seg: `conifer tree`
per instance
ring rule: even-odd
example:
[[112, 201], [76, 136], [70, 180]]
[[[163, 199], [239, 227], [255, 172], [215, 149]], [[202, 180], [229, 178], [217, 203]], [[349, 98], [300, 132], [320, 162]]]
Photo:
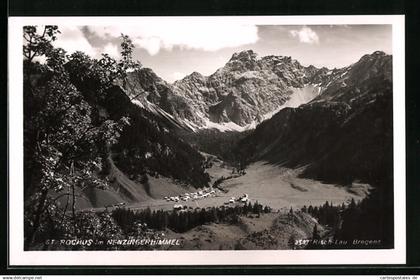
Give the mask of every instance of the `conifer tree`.
[[315, 224], [313, 230], [312, 239], [315, 240], [319, 240], [320, 238], [319, 232], [318, 231], [317, 224]]

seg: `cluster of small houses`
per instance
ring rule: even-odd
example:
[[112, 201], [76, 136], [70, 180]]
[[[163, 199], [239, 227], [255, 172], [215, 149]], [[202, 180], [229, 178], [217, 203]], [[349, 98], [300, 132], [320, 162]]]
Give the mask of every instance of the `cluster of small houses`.
[[205, 198], [216, 195], [216, 191], [214, 189], [210, 188], [205, 188], [202, 190], [198, 190], [200, 191], [190, 193], [186, 193], [182, 195], [170, 197], [164, 197], [165, 200], [169, 202], [170, 201], [178, 202], [181, 200], [183, 201], [204, 199]]
[[[233, 197], [232, 197], [227, 201], [223, 203], [226, 205], [234, 204], [235, 202], [246, 203], [249, 201], [249, 197], [247, 193], [237, 198]], [[211, 195], [215, 195], [215, 191], [213, 190], [208, 191], [210, 192], [204, 193], [201, 191], [192, 194], [198, 194], [198, 196], [194, 195], [192, 197], [193, 200], [209, 197], [207, 196]], [[192, 207], [189, 207], [185, 205], [179, 204], [175, 204], [173, 207], [174, 210], [179, 211], [187, 211], [192, 209]], [[166, 200], [169, 201], [173, 201], [178, 202], [180, 198], [178, 197], [170, 197]], [[181, 196], [181, 200], [186, 201], [190, 199], [189, 195], [185, 194], [184, 196]]]
[[[186, 193], [182, 195], [169, 197], [164, 197], [165, 200], [169, 202], [172, 201], [174, 202], [185, 201], [185, 202], [190, 200], [195, 201], [195, 200], [204, 199], [216, 195], [216, 191], [212, 188], [203, 188], [205, 189], [190, 193]], [[228, 206], [237, 202], [242, 203], [246, 203], [250, 200], [248, 194], [244, 194], [238, 198], [232, 197], [227, 201], [223, 203]], [[195, 208], [180, 204], [175, 204], [173, 207], [174, 210], [179, 211], [185, 211], [192, 210]], [[126, 205], [126, 203], [122, 202], [121, 203], [106, 205], [105, 209], [117, 207], [118, 208], [122, 207]]]
[[111, 208], [115, 208], [115, 207], [119, 208], [127, 205], [126, 204], [125, 202], [121, 202], [119, 203], [106, 205], [104, 206], [106, 209]]
[[231, 203], [240, 202], [247, 203], [249, 201], [249, 197], [248, 194], [245, 194], [237, 198], [233, 197], [227, 202], [223, 203], [225, 204], [229, 204]]

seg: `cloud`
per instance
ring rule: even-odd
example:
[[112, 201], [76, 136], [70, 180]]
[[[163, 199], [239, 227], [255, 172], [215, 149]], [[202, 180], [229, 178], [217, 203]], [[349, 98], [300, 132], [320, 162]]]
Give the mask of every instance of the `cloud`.
[[318, 44], [319, 42], [319, 38], [316, 32], [311, 29], [311, 28], [305, 26], [298, 30], [290, 30], [289, 33], [290, 33], [292, 37], [298, 38], [300, 42], [310, 44]]
[[117, 59], [117, 60], [121, 58], [121, 56], [117, 46], [111, 43], [107, 43], [109, 44], [105, 45], [101, 53], [105, 53], [112, 57], [112, 58]]
[[237, 23], [221, 22], [197, 21], [179, 20], [169, 22], [165, 21], [157, 22], [152, 22], [148, 25], [128, 26], [88, 26], [89, 31], [104, 39], [110, 39], [119, 37], [123, 33], [131, 37], [135, 46], [145, 49], [151, 55], [155, 55], [163, 49], [168, 50], [172, 50], [175, 46], [184, 49], [195, 49], [207, 51], [214, 51], [228, 47], [235, 47], [254, 43], [258, 41], [258, 28], [254, 25], [246, 25]]
[[120, 52], [117, 45], [109, 42], [103, 46], [93, 46], [86, 37], [82, 30], [82, 27], [76, 26], [58, 26], [61, 33], [57, 36], [57, 40], [53, 42], [53, 46], [56, 47], [63, 48], [69, 55], [77, 51], [81, 51], [93, 58], [101, 59], [101, 54], [105, 53], [109, 55], [115, 59], [121, 59]]
[[92, 57], [99, 57], [101, 50], [93, 47], [85, 37], [83, 33], [79, 27], [75, 26], [60, 26], [59, 29], [62, 33], [57, 36], [57, 40], [53, 42], [53, 46], [56, 47], [63, 48], [69, 54], [73, 53], [77, 51], [81, 51], [87, 54]]
[[157, 37], [149, 37], [147, 38], [135, 38], [133, 41], [134, 45], [138, 46], [147, 50], [150, 55], [156, 55], [160, 50], [162, 46], [162, 44], [161, 40]]

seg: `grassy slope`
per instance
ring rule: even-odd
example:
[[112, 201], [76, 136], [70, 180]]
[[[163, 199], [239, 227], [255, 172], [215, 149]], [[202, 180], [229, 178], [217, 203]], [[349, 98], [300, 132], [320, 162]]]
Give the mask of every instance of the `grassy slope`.
[[[152, 202], [156, 199], [161, 199], [165, 196], [169, 196], [178, 195], [184, 193], [190, 189], [179, 186], [171, 179], [160, 176], [159, 178], [149, 177], [148, 183], [143, 184], [129, 179], [122, 171], [117, 168], [111, 158], [108, 158], [110, 169], [110, 171], [108, 176], [112, 181], [110, 189], [104, 190], [92, 188], [88, 188], [82, 193], [80, 189], [76, 189], [76, 195], [81, 197], [76, 198], [76, 208], [80, 210], [91, 208], [102, 208], [107, 205], [111, 205], [123, 202], [129, 204], [146, 205]], [[64, 208], [68, 198], [64, 196], [59, 201]], [[71, 207], [72, 201], [70, 197], [69, 202], [69, 207]], [[146, 188], [151, 189], [150, 194], [147, 193]]]
[[301, 212], [297, 212], [290, 214], [283, 212], [262, 214], [259, 219], [254, 215], [242, 216], [237, 224], [216, 223], [200, 226], [193, 229], [185, 233], [177, 233], [170, 231], [166, 231], [166, 238], [176, 238], [181, 240], [182, 245], [171, 247], [172, 250], [223, 250], [246, 249], [250, 250], [273, 249], [292, 249], [288, 243], [291, 236], [297, 239], [311, 238], [314, 225], [316, 224], [322, 233], [323, 229], [310, 215]]

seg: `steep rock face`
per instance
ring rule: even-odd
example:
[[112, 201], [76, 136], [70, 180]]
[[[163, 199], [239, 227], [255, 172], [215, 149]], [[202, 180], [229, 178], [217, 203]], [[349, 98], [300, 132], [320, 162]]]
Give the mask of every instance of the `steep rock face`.
[[326, 76], [327, 68], [319, 69], [313, 66], [304, 67], [297, 61], [285, 56], [267, 56], [260, 58], [251, 50], [234, 54], [225, 66], [219, 69], [212, 75], [205, 77], [195, 72], [181, 80], [174, 82], [174, 89], [175, 93], [190, 100], [192, 105], [202, 117], [216, 123], [225, 123], [232, 122], [240, 126], [244, 126], [264, 120], [263, 116], [277, 109], [287, 101], [293, 93], [292, 88], [302, 88], [308, 84], [319, 83], [325, 79], [322, 75]]
[[381, 52], [376, 52], [361, 58], [357, 63], [348, 67], [330, 72], [330, 81], [324, 81], [326, 87], [323, 93], [310, 102], [297, 108], [288, 108], [282, 110], [270, 119], [260, 124], [252, 134], [241, 141], [238, 147], [238, 152], [246, 161], [250, 162], [263, 159], [276, 164], [284, 164], [292, 167], [301, 166], [307, 166], [303, 175], [323, 180], [347, 183], [357, 179], [377, 184], [392, 180], [392, 57]]
[[[211, 75], [206, 77], [196, 71], [171, 85], [160, 78], [151, 69], [145, 68], [129, 73], [128, 77], [120, 83], [131, 99], [143, 107], [153, 111], [162, 110], [182, 126], [195, 130], [201, 128], [217, 128], [222, 124], [226, 124], [228, 129], [244, 130], [255, 127], [255, 125], [270, 117], [284, 107], [296, 107], [309, 101], [313, 98], [320, 100], [344, 101], [350, 102], [351, 97], [367, 90], [359, 87], [367, 80], [380, 79], [391, 80], [391, 60], [382, 52], [376, 52], [362, 57], [359, 62], [344, 68], [336, 69], [318, 68], [312, 65], [305, 67], [295, 60], [287, 56], [276, 56], [272, 55], [259, 58], [255, 52], [249, 50], [233, 54], [230, 60], [221, 68]], [[313, 93], [303, 98], [295, 98], [298, 90]], [[365, 88], [370, 86], [364, 83]]]
[[231, 121], [237, 124], [241, 125], [245, 125], [254, 119], [254, 114], [259, 115], [258, 112], [254, 112], [253, 107], [239, 96], [231, 93], [226, 96], [222, 96], [222, 101], [214, 105], [208, 107], [208, 113], [210, 121], [217, 123], [226, 123]]
[[381, 82], [388, 83], [392, 83], [392, 57], [383, 52], [377, 51], [368, 55], [364, 55], [359, 61], [347, 67], [340, 69], [334, 69], [330, 75], [330, 78], [322, 83], [322, 85], [325, 89], [322, 94], [316, 99], [318, 100], [342, 101], [341, 102], [351, 103], [355, 101], [366, 100], [371, 98], [371, 96], [362, 96], [365, 94], [372, 88], [380, 86]]
[[159, 77], [149, 68], [142, 68], [140, 70], [128, 73], [127, 77], [123, 81], [119, 81], [119, 85], [123, 88], [132, 101], [136, 101], [145, 108], [155, 105], [157, 106], [169, 114], [176, 120], [180, 121], [186, 119], [200, 124], [201, 119], [196, 115], [193, 109], [189, 104], [189, 100], [179, 95], [175, 94], [172, 86], [168, 83]]

